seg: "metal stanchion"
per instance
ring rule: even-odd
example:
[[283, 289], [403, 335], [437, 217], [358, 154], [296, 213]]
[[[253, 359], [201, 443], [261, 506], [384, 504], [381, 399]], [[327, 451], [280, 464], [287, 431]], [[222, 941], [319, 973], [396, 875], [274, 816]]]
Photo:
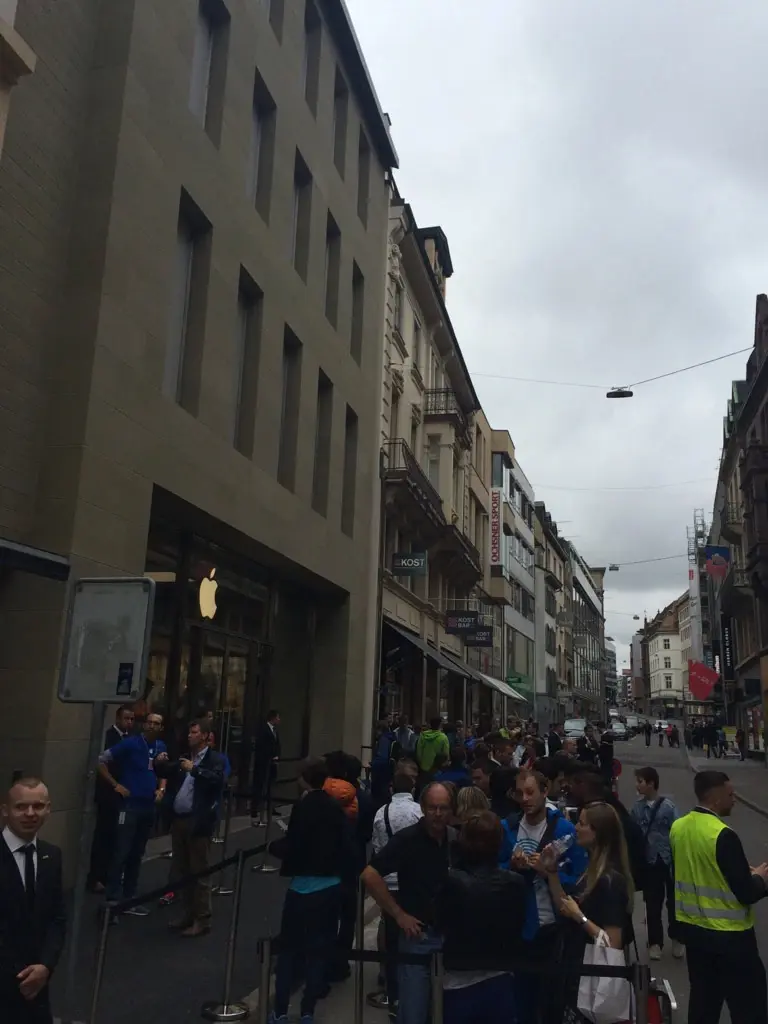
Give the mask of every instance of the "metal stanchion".
[[223, 993], [222, 1000], [204, 1004], [201, 1011], [203, 1017], [207, 1020], [217, 1022], [239, 1021], [249, 1017], [249, 1008], [243, 1003], [231, 1003], [231, 993], [235, 951], [241, 903], [245, 856], [244, 851], [240, 851], [238, 855], [235, 885], [235, 896], [232, 910], [228, 940]]
[[443, 1018], [443, 986], [444, 978], [443, 955], [440, 950], [433, 954], [431, 965], [432, 1010], [432, 1024], [442, 1024]]
[[[364, 990], [364, 961], [357, 959], [354, 964], [354, 1024], [363, 1024], [365, 995]], [[360, 951], [364, 949], [365, 927], [365, 886], [358, 881], [355, 934], [356, 938], [355, 942], [356, 948]]]
[[271, 970], [271, 940], [267, 938], [259, 941], [258, 948], [259, 968], [259, 996], [257, 1018], [257, 1024], [267, 1024], [269, 1013]]
[[[224, 794], [226, 803], [225, 814], [225, 823], [223, 841], [223, 848], [221, 854], [221, 862], [225, 861], [227, 857], [228, 843], [230, 834], [230, 830], [232, 807], [232, 793], [230, 789], [227, 789]], [[233, 888], [226, 886], [225, 881], [226, 868], [222, 868], [219, 872], [216, 885], [211, 890], [219, 895], [230, 895], [234, 892]]]
[[[266, 841], [268, 844], [272, 824], [273, 814], [272, 780], [270, 775], [267, 785], [267, 792], [266, 796], [267, 808]], [[268, 851], [265, 851], [260, 863], [254, 864], [251, 869], [254, 873], [274, 873], [278, 871], [278, 868], [267, 863]]]
[[112, 913], [108, 908], [104, 908], [102, 927], [100, 937], [91, 1005], [91, 1009], [89, 1018], [90, 1024], [96, 1024], [106, 956], [108, 937], [112, 921]]
[[635, 996], [635, 1018], [636, 1024], [648, 1024], [648, 1008], [650, 993], [651, 972], [649, 967], [645, 964], [635, 963], [633, 967], [633, 978], [632, 983]]

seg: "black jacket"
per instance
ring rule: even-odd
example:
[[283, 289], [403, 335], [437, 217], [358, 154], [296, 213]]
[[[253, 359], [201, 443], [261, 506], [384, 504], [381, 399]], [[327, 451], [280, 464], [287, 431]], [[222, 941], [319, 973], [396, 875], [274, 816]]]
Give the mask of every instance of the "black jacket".
[[262, 764], [266, 764], [281, 756], [281, 749], [279, 733], [277, 729], [273, 732], [268, 723], [264, 722], [259, 728], [254, 740], [255, 762]]
[[285, 835], [270, 844], [270, 853], [282, 860], [281, 875], [286, 876], [348, 877], [355, 872], [357, 857], [353, 823], [347, 818], [338, 802], [324, 791], [314, 790], [309, 792], [293, 807], [288, 828]]
[[556, 731], [551, 730], [548, 735], [548, 743], [549, 755], [551, 756], [561, 751], [563, 745], [562, 738]]
[[[193, 768], [191, 774], [195, 781], [194, 787], [192, 816], [195, 820], [192, 834], [200, 836], [211, 836], [217, 823], [219, 805], [222, 798], [225, 779], [225, 761], [222, 755], [208, 747], [200, 764]], [[179, 761], [154, 761], [155, 773], [160, 777], [168, 779], [162, 807], [164, 813], [171, 819], [175, 816], [173, 804], [187, 774], [181, 767]]]
[[60, 957], [65, 943], [66, 919], [62, 882], [62, 856], [59, 848], [42, 840], [37, 839], [37, 868], [34, 911], [29, 910], [19, 867], [4, 838], [0, 834], [0, 994], [17, 990], [16, 976], [23, 967], [42, 962], [53, 973]]
[[493, 865], [461, 865], [450, 870], [436, 903], [436, 926], [443, 932], [445, 967], [450, 970], [466, 969], [470, 965], [462, 963], [462, 958], [471, 957], [473, 969], [480, 969], [484, 961], [519, 955], [522, 945], [522, 933], [526, 911], [526, 885], [520, 873], [501, 869]]

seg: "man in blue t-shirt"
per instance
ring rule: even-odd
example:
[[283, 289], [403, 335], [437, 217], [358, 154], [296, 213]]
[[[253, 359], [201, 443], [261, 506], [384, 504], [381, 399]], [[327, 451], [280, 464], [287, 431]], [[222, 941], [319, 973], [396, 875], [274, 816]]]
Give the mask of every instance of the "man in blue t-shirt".
[[[106, 898], [107, 905], [135, 897], [143, 854], [154, 823], [156, 802], [163, 796], [154, 769], [154, 758], [165, 751], [167, 746], [159, 738], [163, 725], [162, 715], [150, 713], [144, 721], [141, 733], [126, 737], [99, 757], [99, 774], [111, 786], [120, 799], [117, 830], [114, 850], [107, 879]], [[149, 914], [149, 908], [138, 905], [125, 912], [134, 916], [145, 916]], [[120, 782], [116, 781], [109, 771], [111, 762], [120, 766]]]

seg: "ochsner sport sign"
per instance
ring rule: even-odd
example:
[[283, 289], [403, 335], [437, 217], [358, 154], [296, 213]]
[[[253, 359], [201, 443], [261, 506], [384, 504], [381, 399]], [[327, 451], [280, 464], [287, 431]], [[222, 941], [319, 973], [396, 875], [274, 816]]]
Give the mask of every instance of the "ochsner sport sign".
[[502, 538], [503, 534], [502, 525], [502, 514], [503, 492], [502, 488], [491, 488], [490, 537], [490, 565], [503, 565]]

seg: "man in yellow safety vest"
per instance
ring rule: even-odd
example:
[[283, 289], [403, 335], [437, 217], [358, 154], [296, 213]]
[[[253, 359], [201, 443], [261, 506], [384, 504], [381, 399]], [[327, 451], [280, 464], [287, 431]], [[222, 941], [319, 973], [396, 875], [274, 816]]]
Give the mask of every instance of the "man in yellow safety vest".
[[670, 831], [675, 883], [675, 911], [682, 941], [686, 947], [690, 991], [688, 1017], [689, 1024], [718, 1024], [724, 1001], [735, 1024], [768, 1024], [768, 998], [766, 992], [766, 976], [756, 942], [752, 905], [768, 894], [768, 862], [756, 868], [750, 867], [738, 836], [722, 819], [730, 815], [735, 801], [733, 785], [726, 774], [718, 771], [703, 771], [696, 775], [694, 783], [697, 805], [691, 812], [674, 822]]

